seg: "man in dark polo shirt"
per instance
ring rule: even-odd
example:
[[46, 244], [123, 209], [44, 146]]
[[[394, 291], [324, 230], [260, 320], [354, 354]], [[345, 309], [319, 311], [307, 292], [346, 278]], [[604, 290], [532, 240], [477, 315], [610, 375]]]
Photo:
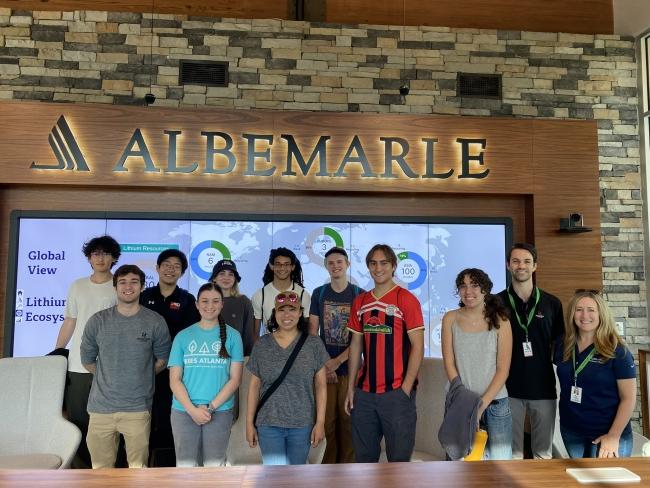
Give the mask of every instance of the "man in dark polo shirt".
[[533, 274], [537, 268], [537, 251], [533, 245], [522, 243], [516, 243], [507, 255], [507, 266], [512, 278], [511, 286], [499, 293], [500, 298], [509, 310], [513, 339], [513, 349], [509, 376], [506, 383], [511, 405], [513, 429], [512, 449], [513, 459], [523, 459], [524, 451], [524, 425], [527, 413], [530, 419], [531, 431], [531, 449], [534, 458], [551, 459], [556, 411], [556, 392], [555, 375], [553, 370], [551, 349], [556, 337], [564, 333], [564, 325], [562, 305], [558, 298], [536, 287], [533, 281]]
[[[158, 256], [156, 269], [159, 276], [159, 281], [157, 285], [146, 289], [141, 293], [140, 304], [160, 314], [165, 320], [172, 340], [182, 330], [200, 320], [200, 316], [196, 307], [196, 298], [190, 293], [176, 284], [188, 267], [188, 262], [185, 254], [177, 249], [167, 249]], [[175, 456], [173, 438], [170, 421], [172, 395], [169, 385], [169, 371], [165, 369], [156, 376], [156, 383], [152, 409], [152, 420], [150, 444], [150, 464], [157, 467], [166, 466], [175, 466]]]

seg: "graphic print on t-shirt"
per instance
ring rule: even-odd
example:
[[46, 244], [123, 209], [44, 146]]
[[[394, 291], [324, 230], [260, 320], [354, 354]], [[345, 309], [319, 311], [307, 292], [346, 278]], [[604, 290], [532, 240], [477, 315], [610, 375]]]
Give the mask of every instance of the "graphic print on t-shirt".
[[187, 348], [188, 352], [184, 354], [183, 361], [185, 368], [202, 367], [209, 367], [210, 365], [221, 364], [226, 364], [229, 359], [219, 357], [218, 353], [219, 353], [221, 346], [221, 341], [213, 341], [210, 345], [204, 341], [199, 345], [195, 340], [192, 340]]
[[328, 300], [323, 301], [323, 317], [324, 341], [327, 346], [339, 346], [346, 347], [349, 343], [349, 332], [347, 328], [351, 305], [350, 303], [341, 303]]
[[393, 334], [393, 329], [395, 318], [403, 320], [402, 312], [397, 306], [390, 304], [386, 304], [378, 300], [376, 300], [371, 303], [362, 305], [359, 312], [360, 317], [365, 317], [365, 323], [362, 319], [364, 333], [377, 334]]

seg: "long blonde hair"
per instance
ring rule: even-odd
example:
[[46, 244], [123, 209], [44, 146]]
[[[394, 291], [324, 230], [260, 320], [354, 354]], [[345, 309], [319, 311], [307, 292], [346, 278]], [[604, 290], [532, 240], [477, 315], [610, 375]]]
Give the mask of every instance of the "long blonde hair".
[[574, 317], [578, 301], [586, 297], [590, 298], [596, 302], [599, 318], [599, 324], [595, 332], [594, 341], [594, 346], [599, 355], [606, 358], [611, 359], [615, 357], [615, 349], [619, 344], [623, 344], [623, 340], [617, 333], [613, 316], [607, 304], [601, 295], [591, 290], [577, 291], [569, 302], [569, 306], [566, 313], [564, 343], [563, 360], [568, 361], [571, 357], [577, 341], [578, 335], [578, 328], [575, 323]]

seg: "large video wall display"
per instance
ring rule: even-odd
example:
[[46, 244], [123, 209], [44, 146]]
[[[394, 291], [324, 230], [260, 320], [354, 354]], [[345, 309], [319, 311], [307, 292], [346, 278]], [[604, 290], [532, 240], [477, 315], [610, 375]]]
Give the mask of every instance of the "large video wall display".
[[494, 292], [506, 287], [505, 252], [511, 241], [511, 222], [507, 219], [415, 219], [387, 218], [382, 222], [354, 221], [338, 222], [334, 219], [320, 218], [316, 221], [303, 221], [297, 216], [268, 221], [257, 218], [247, 221], [244, 217], [185, 220], [161, 218], [81, 218], [78, 213], [48, 218], [46, 213], [30, 212], [29, 216], [15, 216], [12, 220], [13, 251], [9, 264], [15, 266], [15, 275], [9, 274], [7, 311], [14, 316], [7, 321], [6, 340], [13, 336], [12, 351], [13, 356], [36, 356], [45, 354], [53, 349], [59, 329], [63, 321], [67, 290], [74, 279], [91, 274], [90, 265], [81, 252], [82, 244], [94, 236], [109, 234], [121, 243], [122, 254], [117, 264], [136, 264], [146, 273], [146, 287], [157, 284], [156, 259], [161, 251], [168, 248], [181, 249], [187, 256], [190, 265], [178, 284], [194, 293], [209, 278], [213, 265], [222, 258], [234, 260], [242, 279], [239, 290], [250, 297], [262, 284], [262, 278], [271, 248], [283, 246], [293, 250], [302, 264], [305, 288], [309, 292], [329, 280], [324, 264], [324, 253], [335, 244], [346, 249], [350, 257], [350, 281], [365, 289], [372, 289], [372, 282], [365, 263], [365, 255], [374, 244], [385, 243], [393, 247], [398, 257], [395, 281], [415, 294], [421, 302], [426, 326], [425, 347], [426, 356], [440, 356], [440, 323], [444, 312], [458, 306], [454, 283], [457, 272], [467, 267], [477, 267], [486, 271], [494, 283]]

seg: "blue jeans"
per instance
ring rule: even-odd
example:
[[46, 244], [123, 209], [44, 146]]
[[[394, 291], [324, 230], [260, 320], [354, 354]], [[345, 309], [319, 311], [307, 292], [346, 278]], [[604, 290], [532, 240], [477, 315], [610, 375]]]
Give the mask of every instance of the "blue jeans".
[[307, 459], [311, 445], [311, 435], [312, 427], [310, 426], [299, 428], [287, 428], [261, 425], [257, 427], [258, 439], [264, 465], [283, 465], [306, 464]]
[[493, 400], [484, 412], [480, 422], [481, 426], [488, 432], [488, 438], [484, 458], [487, 460], [507, 460], [512, 459], [512, 417], [510, 408], [509, 399], [507, 397], [496, 400]]
[[[599, 445], [593, 444], [593, 441], [599, 436], [594, 436], [584, 435], [568, 429], [561, 425], [560, 431], [566, 450], [571, 458], [594, 458], [598, 457]], [[629, 424], [624, 430], [619, 440], [619, 448], [618, 457], [631, 457], [633, 441], [633, 435]]]

